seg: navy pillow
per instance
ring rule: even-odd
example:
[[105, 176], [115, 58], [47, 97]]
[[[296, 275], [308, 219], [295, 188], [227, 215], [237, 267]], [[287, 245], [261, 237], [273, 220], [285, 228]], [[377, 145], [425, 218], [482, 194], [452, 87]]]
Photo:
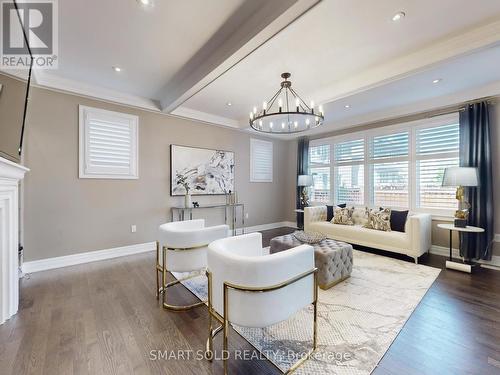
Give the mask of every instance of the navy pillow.
[[326, 221], [330, 221], [333, 219], [334, 215], [334, 208], [337, 207], [344, 208], [346, 207], [346, 203], [342, 204], [339, 204], [335, 206], [331, 205], [327, 205], [327, 217]]
[[393, 231], [405, 232], [405, 225], [409, 211], [407, 210], [403, 211], [399, 211], [391, 210], [391, 215], [390, 219], [391, 229]]

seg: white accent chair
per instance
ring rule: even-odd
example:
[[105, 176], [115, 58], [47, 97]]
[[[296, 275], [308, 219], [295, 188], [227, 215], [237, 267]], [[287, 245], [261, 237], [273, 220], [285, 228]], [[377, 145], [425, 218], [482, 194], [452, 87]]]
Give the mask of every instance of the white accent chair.
[[[289, 372], [293, 371], [305, 361], [316, 348], [317, 326], [317, 283], [313, 246], [301, 245], [285, 251], [267, 255], [262, 248], [262, 235], [258, 232], [214, 241], [209, 246], [207, 264], [208, 288], [209, 334], [207, 345], [207, 358], [213, 358], [213, 339], [218, 332], [223, 331], [223, 350], [227, 353], [228, 343], [229, 323], [244, 327], [263, 328], [288, 319], [295, 313], [310, 304], [314, 306], [313, 344], [308, 356], [304, 357], [290, 368]], [[222, 325], [213, 330], [212, 322], [213, 318]], [[227, 354], [223, 355], [225, 373], [227, 373]]]
[[183, 306], [171, 305], [167, 303], [167, 289], [170, 287], [190, 278], [199, 276], [199, 272], [185, 278], [167, 283], [167, 272], [192, 272], [196, 271], [205, 272], [207, 264], [207, 248], [208, 244], [215, 240], [227, 237], [229, 233], [229, 229], [228, 225], [221, 225], [209, 227], [205, 227], [205, 219], [198, 219], [193, 220], [172, 222], [160, 225], [159, 230], [159, 240], [157, 244], [156, 279], [157, 287], [156, 292], [157, 300], [162, 294], [162, 303], [164, 308], [173, 311], [184, 311], [202, 305], [205, 301]]

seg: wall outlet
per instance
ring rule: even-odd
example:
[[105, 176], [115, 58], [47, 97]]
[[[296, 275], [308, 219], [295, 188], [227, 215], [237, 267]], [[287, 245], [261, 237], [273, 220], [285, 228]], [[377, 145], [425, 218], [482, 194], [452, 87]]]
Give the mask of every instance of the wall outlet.
[[137, 226], [135, 225], [131, 225], [131, 232], [134, 233], [137, 231]]
[[249, 213], [245, 213], [245, 218], [248, 219], [249, 217]]

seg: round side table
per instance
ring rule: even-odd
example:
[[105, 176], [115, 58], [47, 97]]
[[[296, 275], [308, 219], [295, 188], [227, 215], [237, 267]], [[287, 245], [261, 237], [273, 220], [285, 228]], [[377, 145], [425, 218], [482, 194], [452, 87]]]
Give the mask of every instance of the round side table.
[[470, 233], [480, 233], [485, 232], [483, 228], [471, 226], [461, 227], [457, 227], [452, 223], [448, 223], [444, 224], [438, 224], [437, 227], [442, 229], [449, 230], [449, 260], [446, 261], [446, 268], [448, 268], [465, 272], [471, 273], [474, 266], [474, 264], [470, 264], [462, 262], [454, 262], [452, 255], [452, 235], [453, 231], [459, 232]]

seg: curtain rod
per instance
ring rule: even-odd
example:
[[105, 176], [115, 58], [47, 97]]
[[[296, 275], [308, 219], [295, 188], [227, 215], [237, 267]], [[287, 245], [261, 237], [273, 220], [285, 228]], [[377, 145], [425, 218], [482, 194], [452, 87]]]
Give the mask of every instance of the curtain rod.
[[456, 106], [434, 113], [430, 114], [427, 118], [431, 118], [444, 115], [451, 114], [457, 112], [461, 112], [465, 111], [467, 105], [474, 104], [486, 101], [489, 104], [493, 105], [497, 103], [496, 101], [497, 97], [493, 96], [488, 96], [490, 97], [485, 97], [472, 100], [464, 102]]

